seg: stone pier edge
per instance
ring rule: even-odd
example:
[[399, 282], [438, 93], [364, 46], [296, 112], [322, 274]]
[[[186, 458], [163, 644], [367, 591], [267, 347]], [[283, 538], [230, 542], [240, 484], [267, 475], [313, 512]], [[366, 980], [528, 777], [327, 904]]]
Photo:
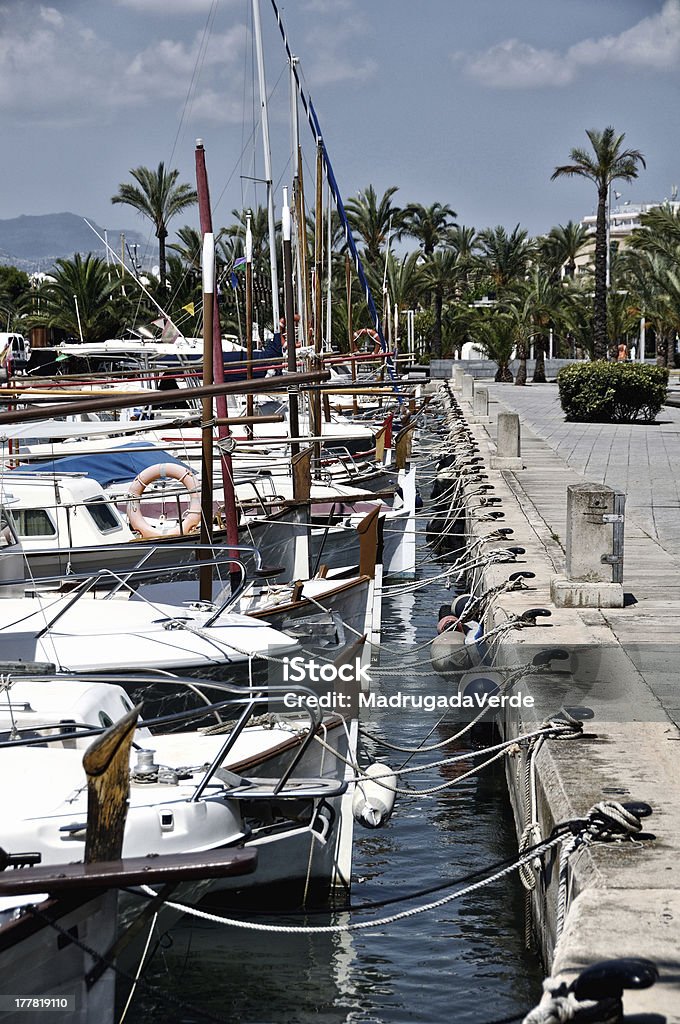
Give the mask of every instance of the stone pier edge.
[[[571, 859], [568, 909], [562, 938], [555, 944], [558, 854], [550, 858], [532, 895], [533, 930], [546, 972], [569, 980], [585, 966], [598, 960], [629, 956], [646, 956], [658, 965], [662, 980], [650, 990], [626, 993], [624, 1007], [627, 1014], [662, 1014], [654, 1021], [680, 1022], [680, 774], [677, 763], [680, 734], [618, 643], [599, 610], [556, 608], [550, 600], [550, 578], [563, 568], [563, 550], [523, 487], [521, 471], [491, 469], [494, 448], [488, 427], [467, 415], [469, 427], [480, 447], [495, 494], [503, 499], [504, 524], [515, 530], [508, 544], [522, 545], [526, 551], [517, 564], [489, 565], [480, 576], [482, 590], [504, 581], [512, 571], [524, 567], [536, 573], [528, 591], [503, 595], [495, 604], [485, 625], [491, 627], [532, 606], [547, 607], [553, 613], [548, 625], [506, 634], [502, 647], [504, 661], [522, 664], [522, 647], [603, 645], [619, 685], [624, 677], [631, 708], [648, 721], [607, 722], [599, 716], [584, 725], [585, 738], [544, 742], [536, 761], [538, 817], [544, 838], [557, 822], [584, 815], [592, 805], [603, 799], [649, 801], [655, 812], [644, 824], [657, 838], [642, 844], [599, 845], [582, 849]], [[560, 702], [550, 700], [550, 679], [542, 679], [522, 688], [537, 697], [536, 712], [506, 712], [500, 728], [508, 738], [536, 727], [546, 714], [559, 712]], [[525, 826], [524, 772], [522, 756], [506, 759], [506, 775], [518, 838]], [[468, 515], [468, 531], [473, 538], [492, 531], [493, 523], [480, 523]]]

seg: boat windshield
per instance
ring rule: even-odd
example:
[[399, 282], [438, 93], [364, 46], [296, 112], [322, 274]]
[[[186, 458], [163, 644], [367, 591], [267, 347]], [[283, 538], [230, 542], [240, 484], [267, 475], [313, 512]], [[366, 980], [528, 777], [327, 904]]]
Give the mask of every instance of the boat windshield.
[[102, 533], [108, 533], [113, 531], [122, 529], [122, 524], [115, 512], [111, 507], [103, 498], [98, 497], [88, 500], [85, 504], [85, 508], [93, 520], [98, 530]]

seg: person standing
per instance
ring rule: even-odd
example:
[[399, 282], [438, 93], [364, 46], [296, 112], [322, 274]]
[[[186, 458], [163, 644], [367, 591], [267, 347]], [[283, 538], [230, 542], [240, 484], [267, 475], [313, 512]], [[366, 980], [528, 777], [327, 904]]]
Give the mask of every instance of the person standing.
[[627, 346], [625, 342], [620, 342], [618, 346], [617, 353], [617, 361], [627, 361], [628, 357], [628, 353]]

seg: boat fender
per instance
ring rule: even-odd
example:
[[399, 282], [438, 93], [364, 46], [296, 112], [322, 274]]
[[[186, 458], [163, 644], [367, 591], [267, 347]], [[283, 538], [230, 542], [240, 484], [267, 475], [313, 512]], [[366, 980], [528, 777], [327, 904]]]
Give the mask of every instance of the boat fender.
[[462, 678], [459, 685], [459, 693], [462, 698], [471, 698], [475, 700], [489, 699], [487, 698], [497, 695], [500, 691], [499, 678], [491, 675], [475, 675], [471, 677], [468, 675]]
[[463, 632], [463, 627], [459, 619], [456, 615], [450, 614], [442, 617], [437, 624], [437, 633], [441, 634], [446, 631], [453, 629], [457, 629], [459, 632]]
[[365, 770], [366, 777], [356, 783], [352, 804], [352, 811], [355, 821], [367, 828], [378, 828], [385, 824], [391, 815], [394, 805], [396, 793], [397, 778], [386, 765], [379, 763], [374, 763]]
[[471, 603], [475, 600], [472, 594], [469, 593], [465, 593], [458, 596], [452, 605], [451, 609], [452, 613], [458, 616], [462, 616]]
[[473, 620], [469, 620], [465, 625], [465, 643], [470, 646], [476, 644], [483, 635], [484, 629], [482, 624]]
[[470, 648], [466, 646], [464, 634], [456, 630], [447, 630], [434, 637], [431, 646], [430, 658], [433, 669], [437, 672], [444, 673], [469, 669], [472, 664], [470, 653]]

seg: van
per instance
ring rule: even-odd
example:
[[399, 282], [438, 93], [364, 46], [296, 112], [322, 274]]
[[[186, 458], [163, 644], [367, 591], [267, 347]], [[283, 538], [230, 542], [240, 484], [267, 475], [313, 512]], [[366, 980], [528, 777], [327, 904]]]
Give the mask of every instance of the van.
[[10, 369], [12, 372], [25, 369], [28, 364], [30, 356], [30, 343], [25, 337], [17, 333], [0, 332], [0, 363], [7, 370], [7, 364], [5, 356], [9, 347]]

